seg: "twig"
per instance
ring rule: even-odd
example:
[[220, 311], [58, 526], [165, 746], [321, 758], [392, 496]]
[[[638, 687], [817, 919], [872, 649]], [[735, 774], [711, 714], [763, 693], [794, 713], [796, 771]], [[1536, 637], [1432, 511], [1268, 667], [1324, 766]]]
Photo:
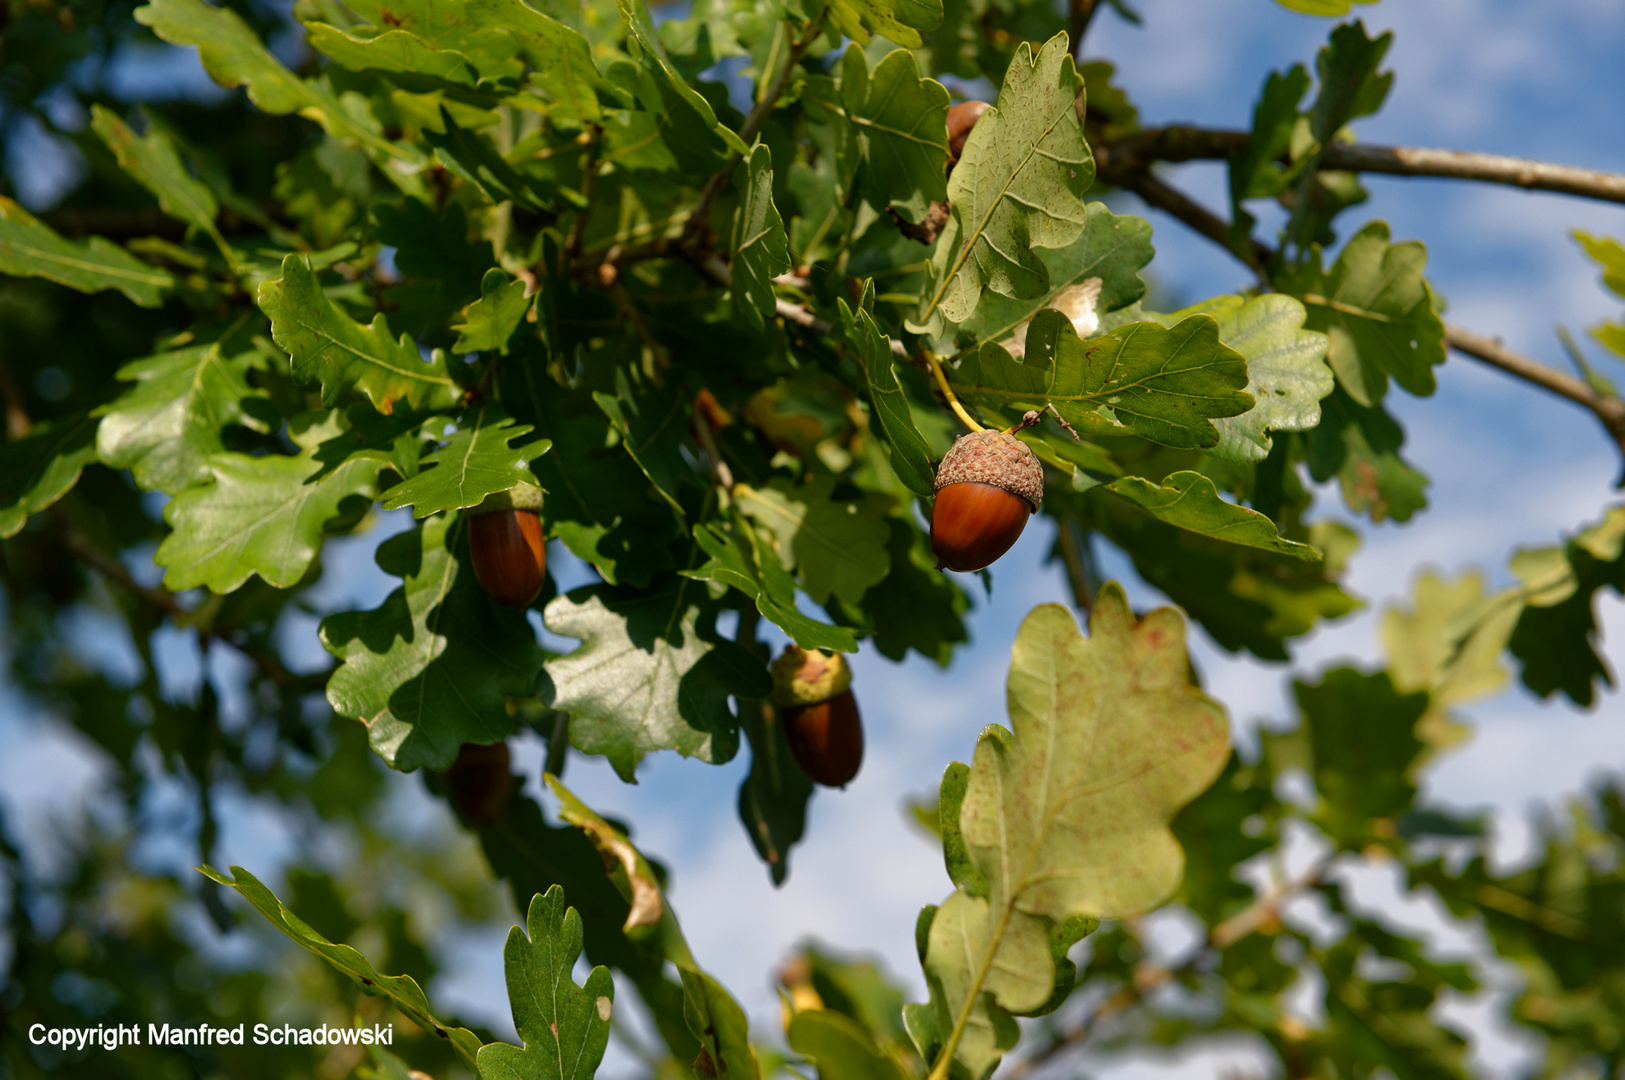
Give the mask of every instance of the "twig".
[[1097, 12], [1102, 0], [1070, 0], [1067, 33], [1073, 57], [1080, 57], [1082, 44], [1092, 20]]
[[602, 141], [602, 128], [595, 124], [587, 124], [583, 132], [589, 143], [582, 187], [583, 204], [577, 214], [559, 257], [559, 272], [564, 273], [579, 252], [592, 209], [592, 197], [599, 169], [599, 151]]
[[[1586, 407], [1596, 415], [1625, 455], [1625, 399], [1600, 394], [1582, 381], [1505, 347], [1498, 339], [1446, 323], [1444, 340], [1452, 348]], [[1150, 204], [1164, 210], [1233, 254], [1227, 224], [1204, 207], [1146, 173], [1125, 177], [1124, 186], [1135, 191]], [[1253, 259], [1244, 261], [1257, 272], [1274, 258], [1274, 250], [1250, 237], [1248, 243]]]
[[[1401, 147], [1335, 142], [1323, 149], [1319, 165], [1330, 170], [1470, 180], [1625, 203], [1625, 175], [1500, 155], [1424, 147]], [[1220, 160], [1245, 150], [1251, 139], [1250, 132], [1179, 125], [1142, 130], [1112, 143], [1102, 143], [1094, 148], [1101, 171], [1133, 171], [1156, 161]]]
[[1091, 614], [1095, 596], [1099, 586], [1097, 573], [1094, 568], [1094, 558], [1089, 549], [1084, 529], [1073, 518], [1065, 517], [1061, 521], [1056, 541], [1056, 550], [1061, 558], [1076, 607], [1087, 617]]

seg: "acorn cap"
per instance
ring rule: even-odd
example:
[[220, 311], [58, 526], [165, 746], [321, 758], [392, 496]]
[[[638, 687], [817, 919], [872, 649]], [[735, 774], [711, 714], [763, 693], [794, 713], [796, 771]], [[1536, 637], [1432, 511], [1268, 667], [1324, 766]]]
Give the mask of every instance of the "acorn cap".
[[840, 653], [827, 654], [817, 650], [806, 650], [792, 644], [769, 666], [774, 685], [773, 702], [779, 708], [817, 704], [837, 696], [850, 688], [852, 673]]
[[477, 507], [469, 511], [470, 516], [509, 510], [524, 510], [538, 513], [543, 505], [543, 491], [538, 485], [522, 482], [504, 491], [493, 493], [485, 498]]
[[980, 482], [1000, 488], [1025, 500], [1035, 513], [1041, 505], [1043, 493], [1043, 470], [1038, 458], [1023, 442], [1012, 435], [998, 430], [988, 429], [960, 437], [945, 455], [937, 470], [934, 491], [955, 483]]

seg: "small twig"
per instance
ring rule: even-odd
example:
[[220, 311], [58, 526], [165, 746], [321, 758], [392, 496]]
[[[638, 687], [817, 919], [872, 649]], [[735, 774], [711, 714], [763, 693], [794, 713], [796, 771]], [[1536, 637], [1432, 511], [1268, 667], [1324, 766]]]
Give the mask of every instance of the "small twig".
[[[834, 333], [834, 325], [816, 315], [805, 306], [782, 299], [776, 299], [776, 314], [787, 321], [803, 327], [818, 336], [828, 336]], [[717, 255], [709, 255], [696, 261], [697, 266], [717, 283], [726, 287], [731, 285], [732, 277], [730, 267]], [[910, 359], [907, 349], [902, 342], [895, 339], [888, 339], [888, 345], [894, 356], [905, 361]]]
[[582, 187], [583, 205], [577, 214], [570, 233], [560, 253], [559, 262], [559, 273], [565, 273], [580, 250], [585, 231], [592, 211], [592, 198], [599, 169], [599, 152], [602, 142], [602, 128], [595, 124], [586, 124], [583, 134], [588, 140], [587, 160]]
[[1055, 549], [1060, 554], [1075, 604], [1086, 618], [1092, 613], [1094, 599], [1099, 587], [1098, 574], [1095, 569], [1093, 556], [1089, 549], [1084, 529], [1072, 517], [1061, 518]]
[[714, 482], [722, 491], [732, 493], [735, 483], [730, 469], [720, 452], [707, 419], [696, 410], [692, 426], [696, 436], [710, 463]]
[[1050, 402], [1046, 402], [1042, 410], [1030, 410], [1024, 413], [1022, 420], [1005, 433], [1013, 435], [1017, 432], [1037, 425], [1041, 421], [1044, 410], [1050, 412], [1075, 441], [1081, 441], [1079, 434], [1061, 415]]
[[1092, 20], [1097, 12], [1102, 0], [1070, 0], [1067, 33], [1073, 57], [1081, 56], [1082, 43]]

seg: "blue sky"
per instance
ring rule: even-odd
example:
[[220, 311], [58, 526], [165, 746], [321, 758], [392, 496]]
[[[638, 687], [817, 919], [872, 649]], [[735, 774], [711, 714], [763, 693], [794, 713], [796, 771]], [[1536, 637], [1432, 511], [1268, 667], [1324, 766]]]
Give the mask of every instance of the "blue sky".
[[[601, 761], [573, 757], [565, 780], [593, 807], [635, 823], [635, 840], [673, 867], [672, 898], [698, 957], [740, 997], [765, 1032], [777, 1029], [770, 970], [797, 941], [809, 936], [876, 953], [918, 993], [912, 929], [918, 909], [950, 891], [937, 851], [905, 817], [897, 793], [928, 794], [948, 761], [968, 759], [981, 726], [1003, 719], [1003, 678], [1016, 626], [1035, 603], [1067, 599], [1061, 572], [1043, 561], [1052, 537], [1040, 521], [996, 567], [991, 602], [978, 597], [972, 641], [947, 673], [916, 659], [898, 666], [865, 649], [854, 664], [869, 746], [862, 774], [845, 792], [819, 792], [787, 886], [774, 891], [735, 817], [735, 798], [749, 755], [717, 768], [665, 755], [647, 760], [636, 786], [623, 785]], [[1408, 431], [1408, 456], [1433, 479], [1430, 508], [1407, 525], [1361, 526], [1366, 538], [1348, 581], [1368, 607], [1304, 640], [1291, 667], [1233, 658], [1196, 634], [1193, 649], [1209, 690], [1228, 706], [1242, 742], [1258, 719], [1285, 722], [1288, 678], [1340, 660], [1377, 664], [1376, 620], [1426, 566], [1454, 574], [1475, 567], [1500, 584], [1512, 548], [1549, 545], [1617, 501], [1618, 456], [1588, 413], [1465, 358], [1452, 356], [1431, 399], [1389, 398]], [[1383, 114], [1355, 126], [1363, 141], [1493, 151], [1625, 173], [1625, 6], [1614, 0], [1389, 0], [1355, 8], [1370, 28], [1396, 30], [1387, 65], [1398, 75]], [[1559, 321], [1578, 331], [1622, 309], [1568, 233], [1573, 228], [1625, 238], [1625, 206], [1483, 185], [1369, 177], [1370, 202], [1347, 213], [1344, 236], [1372, 217], [1389, 221], [1395, 238], [1427, 241], [1430, 279], [1451, 304], [1447, 317], [1555, 365], [1563, 363], [1551, 327]], [[1312, 59], [1333, 22], [1289, 13], [1268, 0], [1143, 0], [1144, 27], [1132, 28], [1107, 11], [1095, 22], [1086, 55], [1113, 59], [1144, 120], [1245, 128], [1266, 72]], [[1557, 806], [1603, 770], [1625, 767], [1625, 719], [1617, 696], [1605, 696], [1591, 713], [1536, 701], [1515, 686], [1470, 710], [1475, 735], [1427, 773], [1425, 792], [1443, 805], [1493, 809], [1502, 858], [1516, 861], [1527, 845], [1526, 812], [1534, 805]], [[92, 801], [100, 767], [80, 741], [0, 687], [0, 795], [9, 821], [43, 854], [52, 827]], [[432, 996], [508, 1030], [499, 955], [506, 923], [465, 932]], [[1152, 270], [1161, 286], [1186, 302], [1243, 286], [1245, 272], [1223, 252], [1153, 212], [1157, 253]], [[284, 822], [240, 798], [227, 818], [220, 858], [272, 876], [296, 850]], [[333, 604], [375, 605], [394, 584], [370, 563], [376, 540], [405, 523], [386, 516], [373, 534], [344, 542], [327, 556]], [[165, 59], [158, 70], [128, 60], [120, 76], [154, 96], [199, 86], [195, 62]], [[1226, 205], [1223, 165], [1200, 163], [1168, 169], [1166, 178], [1218, 210]], [[1446, 1011], [1476, 1035], [1481, 1059], [1503, 1066], [1516, 1057], [1467, 1002]], [[1213, 1074], [1222, 1061], [1251, 1061], [1245, 1047], [1181, 1064], [1139, 1062], [1121, 1075]], [[115, 666], [130, 658], [86, 613], [85, 648]], [[1473, 933], [1444, 927], [1436, 912], [1413, 903], [1405, 916], [1434, 927], [1449, 947], [1472, 948]], [[1598, 605], [1609, 643], [1625, 640], [1625, 610], [1611, 594]], [[196, 659], [180, 644], [165, 653], [176, 686], [196, 680]], [[444, 827], [415, 778], [400, 781], [400, 802]], [[1391, 888], [1378, 871], [1359, 877], [1355, 893], [1393, 909]], [[535, 739], [521, 740], [517, 761], [535, 784], [542, 748]], [[314, 621], [284, 631], [315, 665]], [[150, 853], [156, 864], [178, 867], [188, 859], [190, 841]], [[567, 586], [588, 576], [555, 548], [552, 566]], [[1334, 491], [1323, 491], [1319, 514], [1348, 520]], [[1130, 585], [1136, 605], [1158, 603], [1155, 591]], [[1126, 197], [1115, 208], [1143, 213]]]

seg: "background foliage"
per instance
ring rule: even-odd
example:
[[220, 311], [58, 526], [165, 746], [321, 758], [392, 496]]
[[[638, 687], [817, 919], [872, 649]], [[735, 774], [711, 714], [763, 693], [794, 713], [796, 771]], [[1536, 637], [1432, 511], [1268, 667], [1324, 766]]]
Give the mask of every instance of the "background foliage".
[[[1100, 567], [1132, 568], [1223, 648], [1285, 661], [1299, 638], [1360, 604], [1345, 585], [1358, 519], [1406, 521], [1428, 506], [1428, 480], [1407, 458], [1395, 399], [1432, 394], [1448, 343], [1592, 409], [1617, 440], [1625, 421], [1605, 369], [1584, 360], [1623, 341], [1612, 322], [1572, 350], [1581, 378], [1532, 371], [1444, 323], [1423, 245], [1361, 215], [1357, 128], [1390, 94], [1389, 37], [1340, 22], [1312, 60], [1266, 79], [1249, 132], [1149, 127], [1103, 63], [1070, 59], [1093, 4], [692, 5], [687, 11], [469, 0], [454, 7], [301, 3], [292, 11], [163, 0], [143, 6], [11, 4], [2, 30], [7, 142], [43, 127], [77, 147], [88, 177], [48, 214], [0, 201], [0, 347], [8, 419], [0, 497], [13, 680], [101, 749], [135, 829], [90, 817], [53, 868], [29, 866], [10, 841], [3, 1067], [22, 1076], [86, 1066], [26, 1043], [29, 1024], [390, 1020], [406, 1033], [398, 1055], [143, 1048], [95, 1058], [113, 1072], [507, 1075], [572, 1061], [588, 1076], [611, 1035], [611, 1003], [640, 1001], [648, 1072], [758, 1076], [803, 1058], [826, 1077], [984, 1072], [1035, 1022], [1010, 1072], [1066, 1067], [1075, 1048], [1197, 1044], [1216, 1033], [1251, 1032], [1289, 1075], [1460, 1075], [1475, 1067], [1436, 1007], [1483, 976], [1346, 898], [1350, 868], [1380, 863], [1483, 933], [1522, 979], [1497, 1005], [1501, 1021], [1543, 1036], [1545, 1075], [1619, 1066], [1621, 796], [1605, 788], [1541, 831], [1538, 857], [1515, 873], [1494, 862], [1483, 822], [1419, 803], [1423, 769], [1463, 731], [1454, 711], [1516, 674], [1532, 693], [1590, 706], [1613, 678], [1596, 631], [1596, 597], [1625, 590], [1625, 513], [1598, 491], [1591, 521], [1550, 521], [1546, 545], [1509, 554], [1505, 587], [1427, 576], [1384, 622], [1385, 666], [1332, 666], [1293, 682], [1295, 722], [1227, 763], [1221, 712], [1191, 682], [1180, 617], [1164, 609], [1137, 624]], [[719, 764], [748, 749], [742, 823], [775, 882], [790, 874], [811, 796], [762, 701], [767, 640], [948, 665], [966, 640], [970, 594], [935, 570], [922, 524], [932, 469], [958, 426], [929, 381], [933, 361], [975, 417], [1005, 426], [1047, 401], [1085, 437], [1032, 428], [1073, 602], [1093, 617], [1086, 645], [1066, 610], [1039, 608], [1015, 640], [1010, 730], [991, 728], [918, 816], [940, 835], [953, 892], [917, 932], [928, 1002], [911, 1003], [864, 959], [807, 947], [783, 967], [785, 1031], [761, 1030], [691, 951], [663, 894], [667, 872], [556, 781], [570, 753], [603, 756], [625, 781], [660, 749]], [[1053, 718], [1027, 699], [1110, 682], [1137, 663], [1176, 706], [1104, 699], [1067, 705], [1066, 732], [1127, 724], [1115, 752], [1159, 756], [1205, 729], [1172, 780], [1115, 791], [1093, 815], [1130, 836], [1025, 837], [1035, 873], [1113, 855], [1159, 868], [1143, 889], [1065, 891], [1005, 877], [996, 842], [1026, 810], [987, 808], [990, 775], [1081, 771], [1079, 751], [1027, 745]], [[213, 861], [224, 803], [249, 795], [287, 808], [314, 855], [269, 893], [250, 871], [155, 877], [139, 857], [158, 797], [192, 802], [194, 861]], [[468, 572], [467, 510], [521, 479], [540, 483], [555, 565], [590, 565], [594, 583], [544, 591], [528, 618], [492, 606]], [[430, 1002], [436, 937], [508, 911], [529, 913], [505, 950], [516, 1047], [477, 1025], [455, 1029]], [[1126, 189], [1238, 257], [1250, 288], [1185, 306], [1161, 300], [1141, 276], [1162, 230], [1090, 200]], [[196, 52], [230, 96], [136, 108], [84, 72], [153, 37]], [[472, 806], [457, 752], [531, 732], [547, 740], [550, 788]], [[401, 585], [373, 610], [332, 610], [322, 556], [395, 509], [415, 519], [377, 548], [377, 567]], [[466, 832], [424, 845], [402, 834], [379, 763], [412, 773], [461, 811]], [[1230, 223], [1180, 198], [1151, 164], [1205, 157], [1227, 162]], [[997, 100], [947, 176], [943, 114], [966, 92]], [[82, 662], [86, 611], [134, 644], [130, 672]], [[1172, 955], [1140, 915], [1176, 890], [1199, 929]], [[204, 657], [196, 691], [165, 684], [159, 655], [181, 637]], [[1606, 286], [1625, 296], [1619, 243], [1585, 234]], [[320, 638], [331, 667], [295, 662], [297, 629]], [[236, 888], [271, 922], [251, 927], [219, 886]], [[1099, 659], [1138, 633], [1156, 637], [1133, 661]], [[569, 981], [562, 1003], [524, 994], [539, 978]], [[1346, 4], [1287, 4], [1314, 15], [1346, 15]], [[273, 924], [310, 954], [274, 951]], [[506, 792], [506, 765], [473, 781]], [[1282, 917], [1306, 897], [1321, 918]], [[1454, 175], [1497, 180], [1482, 160]]]

